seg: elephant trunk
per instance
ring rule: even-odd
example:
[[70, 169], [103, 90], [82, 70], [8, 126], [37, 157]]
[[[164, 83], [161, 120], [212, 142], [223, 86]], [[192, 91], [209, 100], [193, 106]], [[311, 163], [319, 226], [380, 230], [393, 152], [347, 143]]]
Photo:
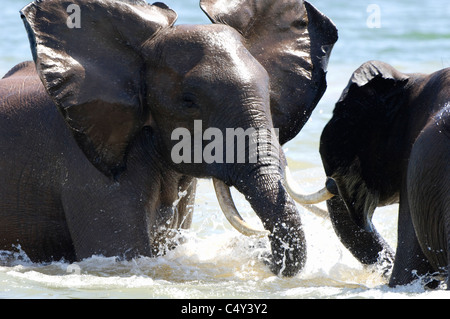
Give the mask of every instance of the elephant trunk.
[[392, 267], [394, 259], [394, 253], [390, 247], [374, 228], [370, 231], [359, 227], [353, 220], [347, 208], [347, 206], [340, 196], [336, 196], [327, 201], [327, 205], [333, 227], [343, 245], [351, 252], [353, 256], [363, 264], [368, 265], [378, 265], [384, 274], [388, 274]]
[[259, 171], [249, 178], [250, 183], [236, 183], [236, 188], [243, 193], [255, 212], [261, 220], [266, 230], [270, 232], [269, 238], [271, 243], [272, 257], [271, 269], [274, 273], [286, 276], [295, 276], [303, 267], [306, 260], [306, 247], [305, 238], [300, 217], [295, 204], [288, 194], [283, 185], [280, 174], [272, 173], [264, 173]]
[[260, 156], [258, 162], [253, 165], [240, 165], [233, 167], [233, 172], [230, 183], [235, 186], [238, 191], [242, 193], [262, 222], [265, 228], [268, 232], [271, 245], [272, 257], [270, 263], [270, 268], [275, 274], [290, 277], [294, 276], [300, 272], [306, 261], [306, 244], [299, 213], [294, 202], [289, 195], [284, 186], [283, 175], [284, 165], [281, 165], [280, 156], [284, 155], [280, 152], [280, 147], [276, 141], [275, 150], [267, 156]]

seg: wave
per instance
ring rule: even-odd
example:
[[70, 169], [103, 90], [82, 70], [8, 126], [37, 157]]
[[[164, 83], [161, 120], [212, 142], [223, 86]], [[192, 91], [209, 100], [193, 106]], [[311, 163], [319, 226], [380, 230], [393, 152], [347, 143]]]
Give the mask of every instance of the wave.
[[[424, 297], [441, 298], [447, 293], [442, 289], [427, 292], [420, 280], [406, 287], [388, 288], [386, 280], [377, 269], [362, 266], [339, 242], [329, 221], [321, 219], [300, 208], [308, 246], [308, 257], [304, 270], [294, 278], [281, 278], [272, 274], [264, 262], [264, 257], [269, 251], [269, 241], [242, 236], [229, 226], [212, 197], [209, 181], [199, 181], [199, 194], [193, 228], [180, 234], [187, 239], [186, 243], [156, 258], [141, 257], [126, 261], [111, 257], [94, 256], [74, 264], [62, 261], [45, 264], [31, 263], [23, 251], [12, 253], [0, 252], [0, 298], [175, 298], [180, 299], [197, 298], [293, 298], [399, 298]], [[388, 241], [394, 241], [396, 236], [396, 206], [385, 208], [374, 216], [374, 224]], [[298, 171], [295, 176], [303, 181], [305, 189], [314, 188], [320, 181], [315, 170]], [[243, 215], [251, 224], [260, 222], [238, 193], [234, 195]]]

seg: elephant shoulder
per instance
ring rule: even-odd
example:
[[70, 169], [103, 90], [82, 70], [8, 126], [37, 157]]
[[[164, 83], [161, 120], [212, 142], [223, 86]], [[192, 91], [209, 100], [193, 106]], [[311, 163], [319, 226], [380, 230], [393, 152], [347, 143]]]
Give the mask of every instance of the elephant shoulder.
[[34, 62], [30, 61], [26, 61], [20, 63], [16, 65], [10, 70], [6, 73], [6, 75], [1, 79], [11, 78], [9, 77], [18, 76], [37, 76], [36, 68]]
[[426, 83], [425, 89], [429, 88], [437, 93], [441, 96], [448, 101], [450, 101], [450, 68], [445, 68], [432, 73], [425, 77]]
[[445, 84], [449, 84], [450, 82], [450, 66], [449, 68], [445, 68], [440, 70], [434, 73], [441, 79], [441, 81], [445, 82]]
[[54, 106], [43, 85], [37, 73], [34, 62], [27, 61], [18, 64], [8, 71], [4, 77], [0, 81], [0, 110], [2, 114], [18, 115], [24, 111], [28, 112], [32, 109], [38, 109], [41, 111], [54, 108]]
[[445, 134], [450, 138], [450, 102], [447, 102], [444, 107], [435, 114], [433, 118], [435, 127], [439, 130], [440, 133], [444, 133]]
[[41, 93], [45, 92], [39, 77], [37, 73], [35, 63], [30, 61], [26, 61], [18, 64], [8, 71], [4, 77], [0, 81], [0, 98], [2, 101], [6, 98], [10, 97], [14, 95], [20, 95], [22, 96], [28, 93], [35, 95], [39, 92]]

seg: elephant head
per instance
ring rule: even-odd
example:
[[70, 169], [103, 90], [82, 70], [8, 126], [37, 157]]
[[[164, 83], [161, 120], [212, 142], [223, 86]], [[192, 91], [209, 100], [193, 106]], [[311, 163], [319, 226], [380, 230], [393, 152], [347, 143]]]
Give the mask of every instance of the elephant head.
[[337, 29], [331, 20], [306, 1], [294, 0], [277, 1], [267, 0], [238, 0], [234, 1], [216, 0], [201, 0], [201, 7], [213, 22], [226, 24], [236, 29], [245, 39], [244, 44], [249, 51], [262, 65], [270, 75], [270, 106], [274, 127], [279, 129], [279, 140], [282, 145], [295, 137], [303, 127], [327, 88], [326, 73], [328, 62], [332, 49], [338, 38]]
[[[233, 186], [244, 194], [270, 234], [273, 258], [272, 271], [289, 277], [299, 272], [305, 262], [306, 248], [301, 221], [294, 203], [282, 185], [282, 174], [285, 164], [279, 141], [272, 132], [273, 128], [279, 128], [282, 143], [294, 137], [306, 121], [325, 89], [325, 69], [331, 48], [337, 39], [336, 30], [330, 21], [310, 5], [301, 1], [202, 1], [201, 5], [216, 24], [206, 25], [174, 25], [178, 15], [162, 3], [149, 5], [143, 1], [133, 0], [69, 0], [48, 0], [33, 2], [22, 11], [38, 72], [47, 91], [61, 112], [79, 145], [93, 165], [106, 176], [121, 181], [121, 174], [127, 170], [127, 154], [137, 135], [144, 131], [146, 135], [144, 153], [182, 174], [199, 178], [213, 178], [222, 207], [235, 212], [227, 187]], [[227, 152], [237, 150], [227, 143], [226, 134], [229, 129], [265, 131], [270, 151], [263, 156], [259, 145], [257, 160], [236, 161]], [[67, 7], [75, 4], [79, 9], [80, 26], [68, 25]], [[230, 217], [246, 233], [245, 226], [235, 213]], [[247, 147], [244, 152], [249, 159], [252, 155]], [[204, 153], [210, 154], [209, 160], [205, 159]]]
[[335, 230], [343, 244], [351, 251], [356, 258], [364, 264], [382, 263], [388, 261], [388, 267], [392, 266], [393, 256], [392, 250], [375, 229], [372, 223], [372, 217], [376, 208], [398, 202], [402, 177], [405, 172], [404, 165], [407, 161], [407, 129], [408, 121], [399, 117], [410, 97], [408, 90], [409, 76], [399, 72], [389, 65], [378, 61], [371, 61], [364, 64], [354, 72], [335, 107], [332, 118], [325, 127], [321, 136], [320, 151], [325, 171], [328, 177], [325, 191], [329, 213]]
[[402, 157], [405, 153], [399, 135], [396, 142], [392, 140], [392, 130], [399, 130], [397, 124], [399, 111], [405, 103], [407, 96], [405, 92], [405, 86], [408, 82], [409, 78], [388, 65], [377, 61], [373, 61], [364, 64], [354, 73], [336, 106], [332, 118], [326, 126], [322, 134], [320, 150], [326, 174], [335, 181], [340, 196], [345, 203], [353, 220], [363, 229], [370, 231], [374, 230], [371, 221], [373, 213], [376, 207], [390, 204], [397, 201], [400, 188]]
[[[404, 74], [388, 64], [378, 61], [370, 61], [365, 63], [354, 72], [336, 105], [332, 117], [323, 130], [320, 143], [320, 152], [327, 177], [328, 198], [327, 205], [333, 226], [341, 241], [362, 264], [376, 264], [385, 275], [392, 271], [389, 282], [391, 287], [409, 283], [418, 278], [446, 269], [448, 260], [445, 254], [445, 233], [443, 229], [441, 201], [440, 193], [446, 189], [435, 175], [438, 171], [445, 180], [445, 171], [442, 166], [448, 165], [441, 137], [445, 137], [442, 121], [449, 97], [449, 69], [444, 69], [430, 74], [412, 73]], [[374, 227], [372, 218], [376, 208], [399, 203], [396, 257], [393, 252]], [[432, 288], [439, 281], [431, 280], [427, 285]]]

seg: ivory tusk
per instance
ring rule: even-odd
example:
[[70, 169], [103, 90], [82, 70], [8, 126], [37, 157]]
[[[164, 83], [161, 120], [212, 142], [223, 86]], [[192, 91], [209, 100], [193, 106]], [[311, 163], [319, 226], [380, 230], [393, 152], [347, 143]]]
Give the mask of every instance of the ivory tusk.
[[213, 183], [218, 201], [223, 213], [232, 226], [241, 233], [246, 236], [264, 237], [270, 234], [270, 232], [265, 230], [264, 231], [258, 230], [248, 225], [238, 212], [233, 200], [231, 194], [229, 187], [223, 182], [217, 179], [213, 179]]
[[328, 211], [320, 208], [314, 205], [309, 205], [301, 204], [304, 208], [311, 212], [318, 217], [325, 219], [329, 219], [330, 218], [329, 213]]
[[304, 195], [300, 193], [298, 185], [293, 178], [288, 167], [286, 167], [285, 170], [284, 182], [286, 189], [291, 197], [300, 204], [307, 205], [317, 204], [330, 199], [335, 196], [335, 195], [328, 191], [326, 187], [316, 193], [309, 195]]

